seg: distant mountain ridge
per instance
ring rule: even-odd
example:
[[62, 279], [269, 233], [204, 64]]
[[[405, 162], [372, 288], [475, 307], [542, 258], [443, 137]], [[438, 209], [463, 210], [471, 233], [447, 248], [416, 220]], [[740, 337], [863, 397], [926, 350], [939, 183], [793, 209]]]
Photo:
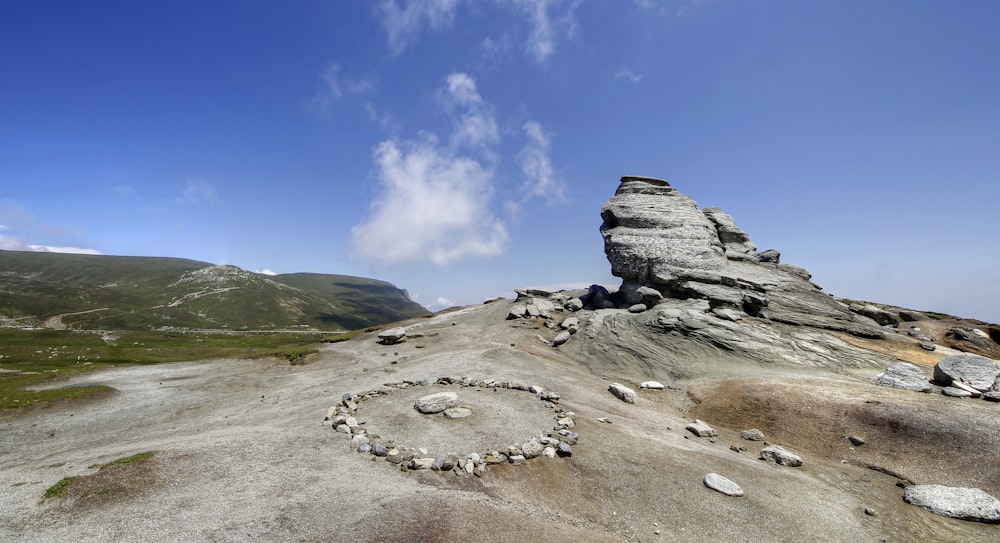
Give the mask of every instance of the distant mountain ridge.
[[417, 316], [429, 312], [410, 299], [405, 291], [387, 282], [354, 276], [311, 273], [265, 275], [230, 266], [169, 257], [139, 257], [0, 251], [0, 325], [84, 329], [286, 329], [292, 327], [314, 328], [319, 330], [356, 329]]

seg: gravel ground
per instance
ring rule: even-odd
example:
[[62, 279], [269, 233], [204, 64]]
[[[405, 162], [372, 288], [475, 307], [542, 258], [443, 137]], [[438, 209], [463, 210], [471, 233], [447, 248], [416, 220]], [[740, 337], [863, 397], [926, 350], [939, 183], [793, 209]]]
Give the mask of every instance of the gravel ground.
[[[330, 346], [303, 366], [275, 360], [224, 360], [114, 369], [89, 375], [78, 382], [108, 384], [118, 392], [101, 399], [0, 417], [0, 541], [522, 541], [529, 538], [547, 541], [880, 541], [939, 540], [996, 541], [997, 527], [942, 518], [903, 503], [894, 477], [848, 462], [818, 447], [803, 450], [803, 468], [778, 467], [756, 460], [760, 445], [738, 439], [738, 428], [701, 416], [721, 433], [715, 440], [695, 438], [683, 430], [693, 403], [683, 391], [640, 391], [636, 404], [624, 404], [606, 392], [608, 380], [540, 341], [554, 332], [504, 320], [508, 304], [500, 302], [413, 321], [409, 331], [424, 335], [395, 346], [377, 345], [373, 333]], [[343, 395], [389, 382], [447, 375], [518, 380], [562, 393], [561, 407], [575, 412], [581, 440], [571, 457], [492, 467], [480, 478], [433, 472], [402, 472], [394, 465], [351, 450], [348, 437], [320, 424], [326, 411]], [[527, 393], [449, 387], [475, 412], [472, 418], [454, 421], [415, 415], [411, 401], [435, 387], [419, 387], [363, 402], [358, 416], [384, 436], [458, 449], [515, 443], [552, 421], [552, 412]], [[108, 493], [41, 501], [46, 489], [66, 476], [85, 476], [95, 490], [107, 483]], [[731, 498], [705, 488], [701, 481], [708, 471], [724, 475], [744, 487], [745, 497]], [[104, 475], [93, 466], [151, 449], [159, 452], [153, 460]], [[707, 399], [713, 361], [703, 359], [701, 381], [689, 384]], [[836, 417], [840, 403], [829, 401], [817, 417]], [[781, 375], [767, 375], [760, 386], [782, 387]], [[796, 443], [796, 433], [789, 429], [778, 444]], [[718, 384], [737, 378], [728, 367]]]

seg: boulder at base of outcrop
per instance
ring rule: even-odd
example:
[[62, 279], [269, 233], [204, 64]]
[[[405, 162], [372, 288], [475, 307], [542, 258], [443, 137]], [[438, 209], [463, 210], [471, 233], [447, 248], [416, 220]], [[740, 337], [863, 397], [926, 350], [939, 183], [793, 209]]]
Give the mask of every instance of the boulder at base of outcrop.
[[951, 385], [953, 381], [961, 381], [982, 392], [989, 391], [1000, 375], [1000, 369], [995, 362], [983, 357], [963, 354], [946, 357], [937, 363], [934, 368], [934, 380], [945, 386]]
[[852, 304], [849, 309], [853, 312], [869, 318], [873, 320], [880, 325], [898, 326], [899, 321], [897, 315], [885, 310], [869, 304], [865, 305], [856, 304]]
[[930, 318], [928, 316], [918, 311], [910, 310], [899, 310], [899, 318], [906, 322], [912, 322], [924, 320], [928, 320]]
[[932, 388], [922, 370], [917, 366], [911, 363], [905, 362], [899, 362], [890, 366], [882, 373], [877, 376], [877, 384], [905, 390], [909, 390], [919, 392], [929, 392]]
[[694, 422], [687, 425], [686, 429], [699, 437], [713, 437], [717, 436], [717, 432], [705, 422], [697, 418]]
[[743, 489], [736, 483], [716, 473], [708, 473], [703, 480], [705, 486], [712, 489], [729, 496], [739, 497], [744, 495]]
[[904, 499], [907, 503], [919, 506], [939, 515], [966, 520], [988, 523], [1000, 523], [1000, 500], [980, 489], [972, 488], [949, 487], [938, 485], [912, 485], [905, 488]]
[[441, 392], [421, 397], [415, 401], [414, 407], [421, 413], [426, 414], [433, 414], [441, 412], [449, 408], [454, 407], [457, 403], [457, 394], [453, 392]]
[[779, 446], [773, 445], [761, 449], [760, 459], [791, 467], [798, 467], [802, 465], [802, 459], [797, 455]]
[[657, 381], [647, 381], [640, 383], [639, 389], [661, 390], [665, 390], [665, 385]]
[[612, 383], [608, 388], [609, 391], [621, 400], [627, 403], [634, 403], [636, 395], [634, 390], [619, 383]]
[[403, 342], [406, 340], [406, 329], [402, 327], [397, 327], [380, 332], [378, 335], [379, 342], [385, 345], [391, 345]]

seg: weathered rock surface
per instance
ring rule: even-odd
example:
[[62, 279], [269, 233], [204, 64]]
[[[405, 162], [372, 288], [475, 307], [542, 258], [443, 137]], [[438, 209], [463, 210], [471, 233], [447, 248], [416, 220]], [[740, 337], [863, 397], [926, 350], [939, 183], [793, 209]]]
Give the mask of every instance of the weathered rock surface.
[[639, 389], [661, 390], [665, 390], [665, 385], [657, 381], [645, 381], [639, 384]]
[[705, 476], [703, 483], [707, 487], [727, 495], [737, 497], [745, 495], [743, 489], [737, 484], [729, 479], [722, 476], [716, 473], [710, 473]]
[[791, 467], [798, 467], [802, 465], [802, 461], [801, 457], [777, 445], [771, 445], [761, 450], [760, 455], [760, 459]]
[[930, 319], [927, 315], [921, 312], [913, 310], [905, 310], [905, 309], [898, 312], [899, 317], [905, 322], [912, 322]]
[[870, 304], [863, 305], [859, 304], [853, 304], [848, 308], [853, 312], [869, 318], [873, 320], [880, 325], [887, 326], [898, 326], [898, 319], [897, 315], [893, 313]]
[[904, 494], [904, 500], [908, 503], [919, 506], [939, 515], [966, 520], [990, 523], [1000, 523], [1000, 500], [978, 488], [968, 488], [950, 487], [938, 485], [911, 485], [906, 487]]
[[762, 431], [756, 428], [742, 431], [741, 430], [740, 435], [741, 439], [752, 441], [764, 441], [765, 437]]
[[454, 407], [457, 403], [458, 397], [456, 393], [448, 391], [423, 396], [415, 401], [414, 408], [421, 413], [426, 414], [433, 414], [442, 412], [449, 408]]
[[906, 362], [899, 362], [890, 366], [876, 377], [877, 384], [905, 390], [909, 390], [919, 392], [928, 392], [933, 389], [922, 370], [914, 364]]
[[995, 362], [983, 357], [971, 355], [952, 355], [941, 360], [934, 366], [934, 380], [945, 386], [951, 385], [953, 381], [961, 381], [982, 392], [989, 391], [1000, 376], [1000, 369]]

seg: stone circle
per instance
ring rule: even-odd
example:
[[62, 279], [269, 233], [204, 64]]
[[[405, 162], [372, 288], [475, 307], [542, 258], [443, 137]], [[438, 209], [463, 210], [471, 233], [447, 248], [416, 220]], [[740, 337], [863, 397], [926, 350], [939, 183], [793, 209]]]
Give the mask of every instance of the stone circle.
[[[365, 391], [344, 394], [336, 405], [328, 409], [323, 424], [351, 437], [351, 447], [360, 453], [369, 454], [374, 458], [384, 458], [387, 463], [399, 465], [402, 471], [416, 470], [451, 471], [458, 475], [482, 475], [489, 465], [518, 464], [542, 457], [571, 457], [580, 436], [571, 429], [575, 427], [574, 414], [558, 407], [559, 394], [542, 388], [509, 381], [463, 377], [440, 377], [388, 383]], [[466, 444], [469, 449], [480, 449], [462, 453], [432, 451], [422, 447], [406, 446], [394, 440], [377, 435], [366, 422], [357, 420], [358, 412], [366, 401], [412, 388], [429, 386], [440, 387], [462, 387], [476, 392], [523, 391], [533, 395], [552, 411], [552, 427], [538, 429], [536, 434], [514, 444], [481, 447]], [[463, 405], [460, 396], [452, 390], [421, 396], [413, 406], [421, 414], [412, 416], [446, 419], [471, 419], [477, 411]], [[429, 412], [420, 409], [421, 399], [434, 406]], [[466, 420], [456, 420], [447, 424], [462, 425]], [[435, 411], [441, 405], [448, 405]]]

